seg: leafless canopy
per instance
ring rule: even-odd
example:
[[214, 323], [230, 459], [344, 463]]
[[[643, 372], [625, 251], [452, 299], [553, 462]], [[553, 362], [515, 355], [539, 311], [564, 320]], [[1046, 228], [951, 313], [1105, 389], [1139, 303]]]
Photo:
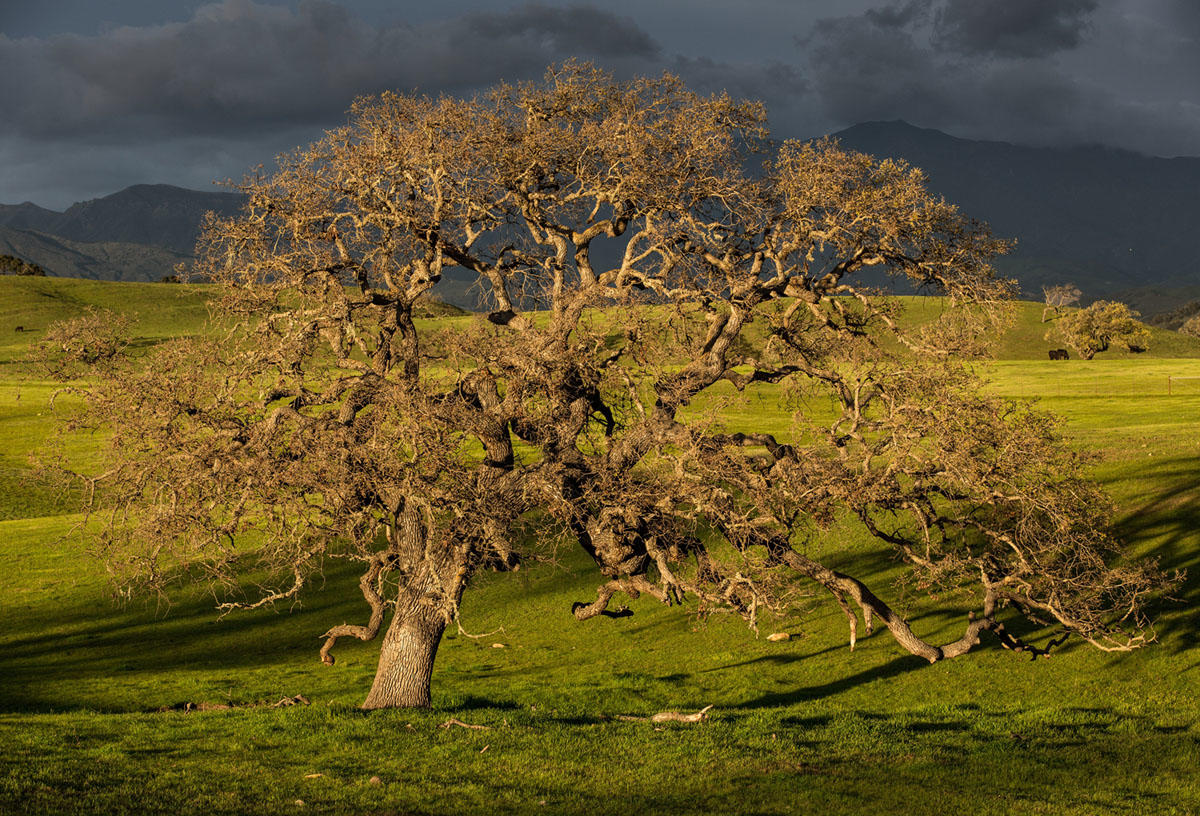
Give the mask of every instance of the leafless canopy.
[[[250, 568], [284, 579], [238, 605], [258, 606], [294, 597], [327, 557], [360, 560], [367, 621], [328, 630], [323, 659], [341, 637], [374, 638], [393, 609], [368, 707], [428, 704], [433, 655], [474, 573], [484, 567], [510, 569], [564, 537], [583, 546], [602, 574], [598, 594], [571, 610], [580, 621], [606, 613], [616, 594], [735, 610], [752, 622], [813, 583], [845, 611], [851, 641], [880, 622], [905, 649], [933, 661], [965, 653], [989, 630], [1008, 647], [1042, 652], [1003, 631], [1004, 609], [1062, 627], [1102, 649], [1125, 650], [1145, 642], [1142, 603], [1164, 580], [1151, 564], [1113, 568], [1105, 502], [1046, 414], [987, 394], [960, 360], [979, 353], [981, 336], [1004, 319], [1007, 288], [987, 263], [1005, 244], [926, 190], [918, 169], [842, 150], [833, 142], [769, 144], [759, 104], [695, 95], [672, 76], [619, 82], [587, 65], [567, 64], [533, 85], [501, 86], [473, 101], [388, 94], [356, 102], [350, 124], [284, 159], [276, 174], [247, 180], [245, 213], [207, 224], [199, 270], [220, 286], [219, 334], [165, 344], [149, 359], [132, 359], [92, 392], [92, 405], [116, 430], [109, 499], [119, 508], [107, 533], [112, 564], [124, 581], [152, 583], [187, 564], [232, 583]], [[875, 540], [907, 565], [910, 583], [973, 613], [952, 643], [929, 643], [865, 583], [821, 562], [840, 540]], [[474, 275], [487, 318], [420, 319], [434, 285], [455, 266]], [[870, 285], [897, 277], [947, 296], [940, 318], [919, 325]], [[767, 429], [743, 401], [764, 394], [791, 407], [791, 418]]]
[[1042, 323], [1046, 322], [1051, 312], [1055, 318], [1062, 314], [1062, 310], [1077, 303], [1082, 295], [1081, 290], [1072, 284], [1062, 284], [1043, 287], [1043, 291], [1045, 307], [1042, 316]]

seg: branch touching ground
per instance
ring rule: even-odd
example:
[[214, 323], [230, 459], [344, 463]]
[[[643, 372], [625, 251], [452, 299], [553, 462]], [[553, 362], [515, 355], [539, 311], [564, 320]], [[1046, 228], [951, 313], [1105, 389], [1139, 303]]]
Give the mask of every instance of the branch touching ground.
[[455, 621], [457, 627], [457, 631], [460, 636], [476, 640], [492, 636], [505, 631], [503, 626], [489, 632], [478, 634], [472, 634], [466, 631], [461, 625], [460, 621], [456, 616]]
[[228, 703], [212, 703], [204, 701], [196, 703], [190, 701], [169, 706], [165, 706], [154, 710], [160, 713], [171, 711], [196, 712], [221, 711], [243, 708], [280, 708], [298, 705], [309, 706], [310, 702], [304, 695], [298, 694], [290, 697], [284, 697], [274, 703], [261, 702], [240, 704]]
[[597, 589], [598, 599], [589, 605], [578, 601], [572, 605], [572, 613], [577, 620], [582, 621], [601, 615], [613, 618], [628, 617], [634, 613], [625, 606], [614, 612], [607, 609], [608, 604], [614, 594], [625, 589], [619, 580], [611, 580]]
[[692, 723], [696, 723], [704, 721], [708, 718], [708, 713], [714, 706], [710, 704], [697, 712], [689, 714], [682, 714], [678, 712], [671, 711], [656, 713], [650, 717], [650, 721], [656, 723], [671, 722]]

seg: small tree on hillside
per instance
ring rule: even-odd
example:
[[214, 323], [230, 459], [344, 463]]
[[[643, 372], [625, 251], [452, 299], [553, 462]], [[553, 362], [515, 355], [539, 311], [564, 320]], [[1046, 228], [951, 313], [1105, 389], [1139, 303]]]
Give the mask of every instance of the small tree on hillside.
[[21, 276], [46, 276], [45, 270], [36, 264], [14, 256], [0, 254], [0, 274], [9, 274]]
[[1138, 314], [1123, 303], [1108, 301], [1097, 301], [1086, 308], [1073, 311], [1060, 318], [1054, 329], [1047, 333], [1047, 339], [1056, 338], [1075, 349], [1083, 359], [1092, 359], [1096, 353], [1106, 351], [1115, 343], [1131, 351], [1143, 351], [1147, 348], [1150, 334], [1147, 327], [1137, 320]]
[[1179, 330], [1181, 333], [1195, 337], [1200, 337], [1200, 313], [1193, 316], [1183, 323]]
[[[434, 655], [475, 573], [484, 568], [510, 569], [566, 537], [590, 554], [601, 577], [597, 594], [570, 610], [579, 621], [604, 616], [615, 594], [735, 609], [753, 624], [764, 611], [785, 609], [798, 582], [816, 582], [846, 612], [851, 644], [878, 621], [909, 651], [933, 661], [964, 654], [989, 630], [1008, 647], [1034, 649], [1003, 630], [1002, 610], [1057, 624], [1102, 649], [1126, 650], [1144, 643], [1143, 602], [1165, 580], [1150, 563], [1111, 568], [1105, 501], [1046, 415], [989, 394], [954, 355], [978, 353], [979, 338], [1003, 319], [1006, 288], [986, 263], [1004, 244], [926, 190], [918, 170], [819, 143], [787, 142], [768, 153], [760, 105], [692, 94], [674, 77], [618, 82], [586, 65], [551, 70], [543, 84], [500, 87], [473, 101], [388, 94], [356, 103], [350, 124], [284, 159], [277, 174], [246, 181], [247, 206], [240, 217], [208, 221], [198, 270], [217, 283], [221, 298], [212, 335], [161, 344], [148, 359], [130, 359], [90, 392], [92, 415], [115, 429], [105, 500], [118, 505], [104, 538], [111, 566], [130, 589], [160, 586], [184, 569], [234, 588], [244, 570], [278, 576], [265, 593], [224, 604], [255, 607], [294, 598], [330, 556], [357, 559], [368, 614], [362, 624], [331, 627], [320, 653], [327, 664], [340, 637], [383, 638], [378, 671], [364, 707], [428, 705]], [[949, 644], [926, 641], [862, 579], [829, 568], [822, 536], [835, 523], [855, 526], [908, 565], [912, 585], [974, 612]], [[782, 435], [699, 408], [720, 386], [743, 396], [784, 386], [793, 426]], [[454, 265], [474, 273], [488, 314], [447, 323], [414, 319], [436, 282]], [[931, 325], [902, 320], [900, 302], [857, 281], [872, 267], [946, 294], [950, 308]]]
[[1043, 310], [1041, 321], [1046, 323], [1051, 312], [1055, 318], [1059, 317], [1064, 309], [1077, 303], [1082, 294], [1079, 288], [1071, 284], [1062, 284], [1047, 287], [1043, 287], [1044, 300], [1045, 306]]

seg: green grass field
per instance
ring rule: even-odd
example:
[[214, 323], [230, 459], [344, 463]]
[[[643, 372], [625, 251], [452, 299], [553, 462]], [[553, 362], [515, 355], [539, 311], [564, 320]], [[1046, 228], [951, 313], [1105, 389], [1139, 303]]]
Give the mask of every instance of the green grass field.
[[[794, 636], [782, 644], [755, 638], [740, 620], [634, 601], [632, 617], [575, 623], [570, 603], [594, 597], [596, 579], [580, 554], [510, 575], [485, 574], [464, 602], [463, 625], [482, 639], [449, 634], [438, 655], [432, 711], [359, 711], [374, 671], [376, 644], [339, 644], [337, 665], [327, 669], [318, 660], [319, 635], [330, 625], [365, 617], [354, 575], [336, 565], [297, 608], [217, 616], [211, 598], [195, 591], [119, 605], [110, 597], [103, 565], [89, 555], [69, 504], [31, 476], [27, 453], [54, 434], [51, 384], [20, 379], [18, 360], [49, 323], [93, 306], [137, 313], [144, 340], [203, 330], [205, 291], [196, 287], [0, 277], [0, 549], [7, 578], [0, 599], [0, 814], [49, 813], [415, 813], [668, 813], [1176, 814], [1200, 812], [1200, 381], [1167, 377], [1200, 377], [1200, 342], [1157, 331], [1147, 354], [1104, 353], [1092, 361], [1047, 362], [1040, 305], [1024, 304], [995, 361], [980, 363], [998, 393], [1033, 398], [1067, 418], [1071, 439], [1097, 454], [1093, 472], [1110, 491], [1130, 554], [1156, 556], [1191, 575], [1159, 620], [1159, 643], [1128, 655], [1107, 655], [1072, 642], [1048, 660], [1028, 661], [987, 642], [964, 658], [931, 665], [902, 651], [884, 631], [864, 639], [850, 652], [840, 610], [815, 595], [808, 613], [766, 625]], [[905, 608], [917, 631], [937, 638], [962, 627], [961, 616], [913, 599]], [[861, 542], [841, 556], [871, 583], [885, 590], [897, 566]], [[712, 704], [710, 721], [661, 727], [613, 718], [668, 710], [693, 711]], [[78, 462], [96, 456], [97, 439], [74, 439], [65, 453]], [[772, 392], [765, 388], [746, 407], [771, 422]], [[312, 704], [286, 708], [252, 707], [299, 693]], [[229, 710], [179, 711], [186, 702], [234, 705]], [[438, 727], [452, 717], [487, 730]], [[918, 315], [941, 307], [927, 298], [913, 302]]]

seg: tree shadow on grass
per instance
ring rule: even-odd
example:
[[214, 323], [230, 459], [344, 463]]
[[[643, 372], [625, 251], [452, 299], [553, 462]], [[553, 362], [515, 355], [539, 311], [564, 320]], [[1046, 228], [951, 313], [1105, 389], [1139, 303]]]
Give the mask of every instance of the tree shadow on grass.
[[861, 685], [896, 677], [929, 665], [925, 659], [910, 655], [905, 655], [853, 674], [840, 677], [825, 683], [778, 692], [771, 692], [733, 706], [738, 709], [755, 709], [784, 707], [800, 703], [809, 702], [840, 694]]
[[105, 700], [77, 700], [63, 691], [99, 682], [119, 686], [145, 674], [167, 677], [176, 672], [200, 672], [212, 676], [268, 666], [305, 655], [316, 661], [322, 633], [334, 624], [366, 617], [366, 610], [356, 586], [358, 571], [352, 565], [334, 564], [325, 572], [325, 589], [307, 594], [301, 610], [290, 615], [286, 609], [236, 612], [221, 619], [211, 596], [189, 591], [165, 613], [150, 605], [121, 608], [107, 599], [80, 597], [70, 608], [54, 607], [44, 603], [6, 611], [0, 646], [0, 711], [60, 711], [73, 708], [105, 709]]
[[488, 710], [511, 711], [524, 711], [526, 707], [512, 700], [506, 700], [482, 697], [475, 695], [467, 695], [461, 700], [446, 708], [446, 711], [475, 711]]
[[788, 665], [805, 661], [832, 652], [845, 648], [845, 644], [838, 644], [811, 652], [791, 652], [775, 654], [763, 655], [745, 660], [707, 668], [698, 672], [702, 674], [738, 669], [752, 666], [773, 665]]
[[1138, 551], [1159, 559], [1161, 567], [1168, 571], [1186, 571], [1185, 581], [1173, 594], [1180, 603], [1163, 603], [1157, 626], [1164, 646], [1176, 653], [1200, 647], [1200, 628], [1197, 624], [1197, 605], [1200, 601], [1200, 456], [1157, 459], [1152, 463], [1138, 465], [1136, 479], [1156, 485], [1154, 493], [1132, 510], [1117, 518], [1114, 527], [1115, 534]]

